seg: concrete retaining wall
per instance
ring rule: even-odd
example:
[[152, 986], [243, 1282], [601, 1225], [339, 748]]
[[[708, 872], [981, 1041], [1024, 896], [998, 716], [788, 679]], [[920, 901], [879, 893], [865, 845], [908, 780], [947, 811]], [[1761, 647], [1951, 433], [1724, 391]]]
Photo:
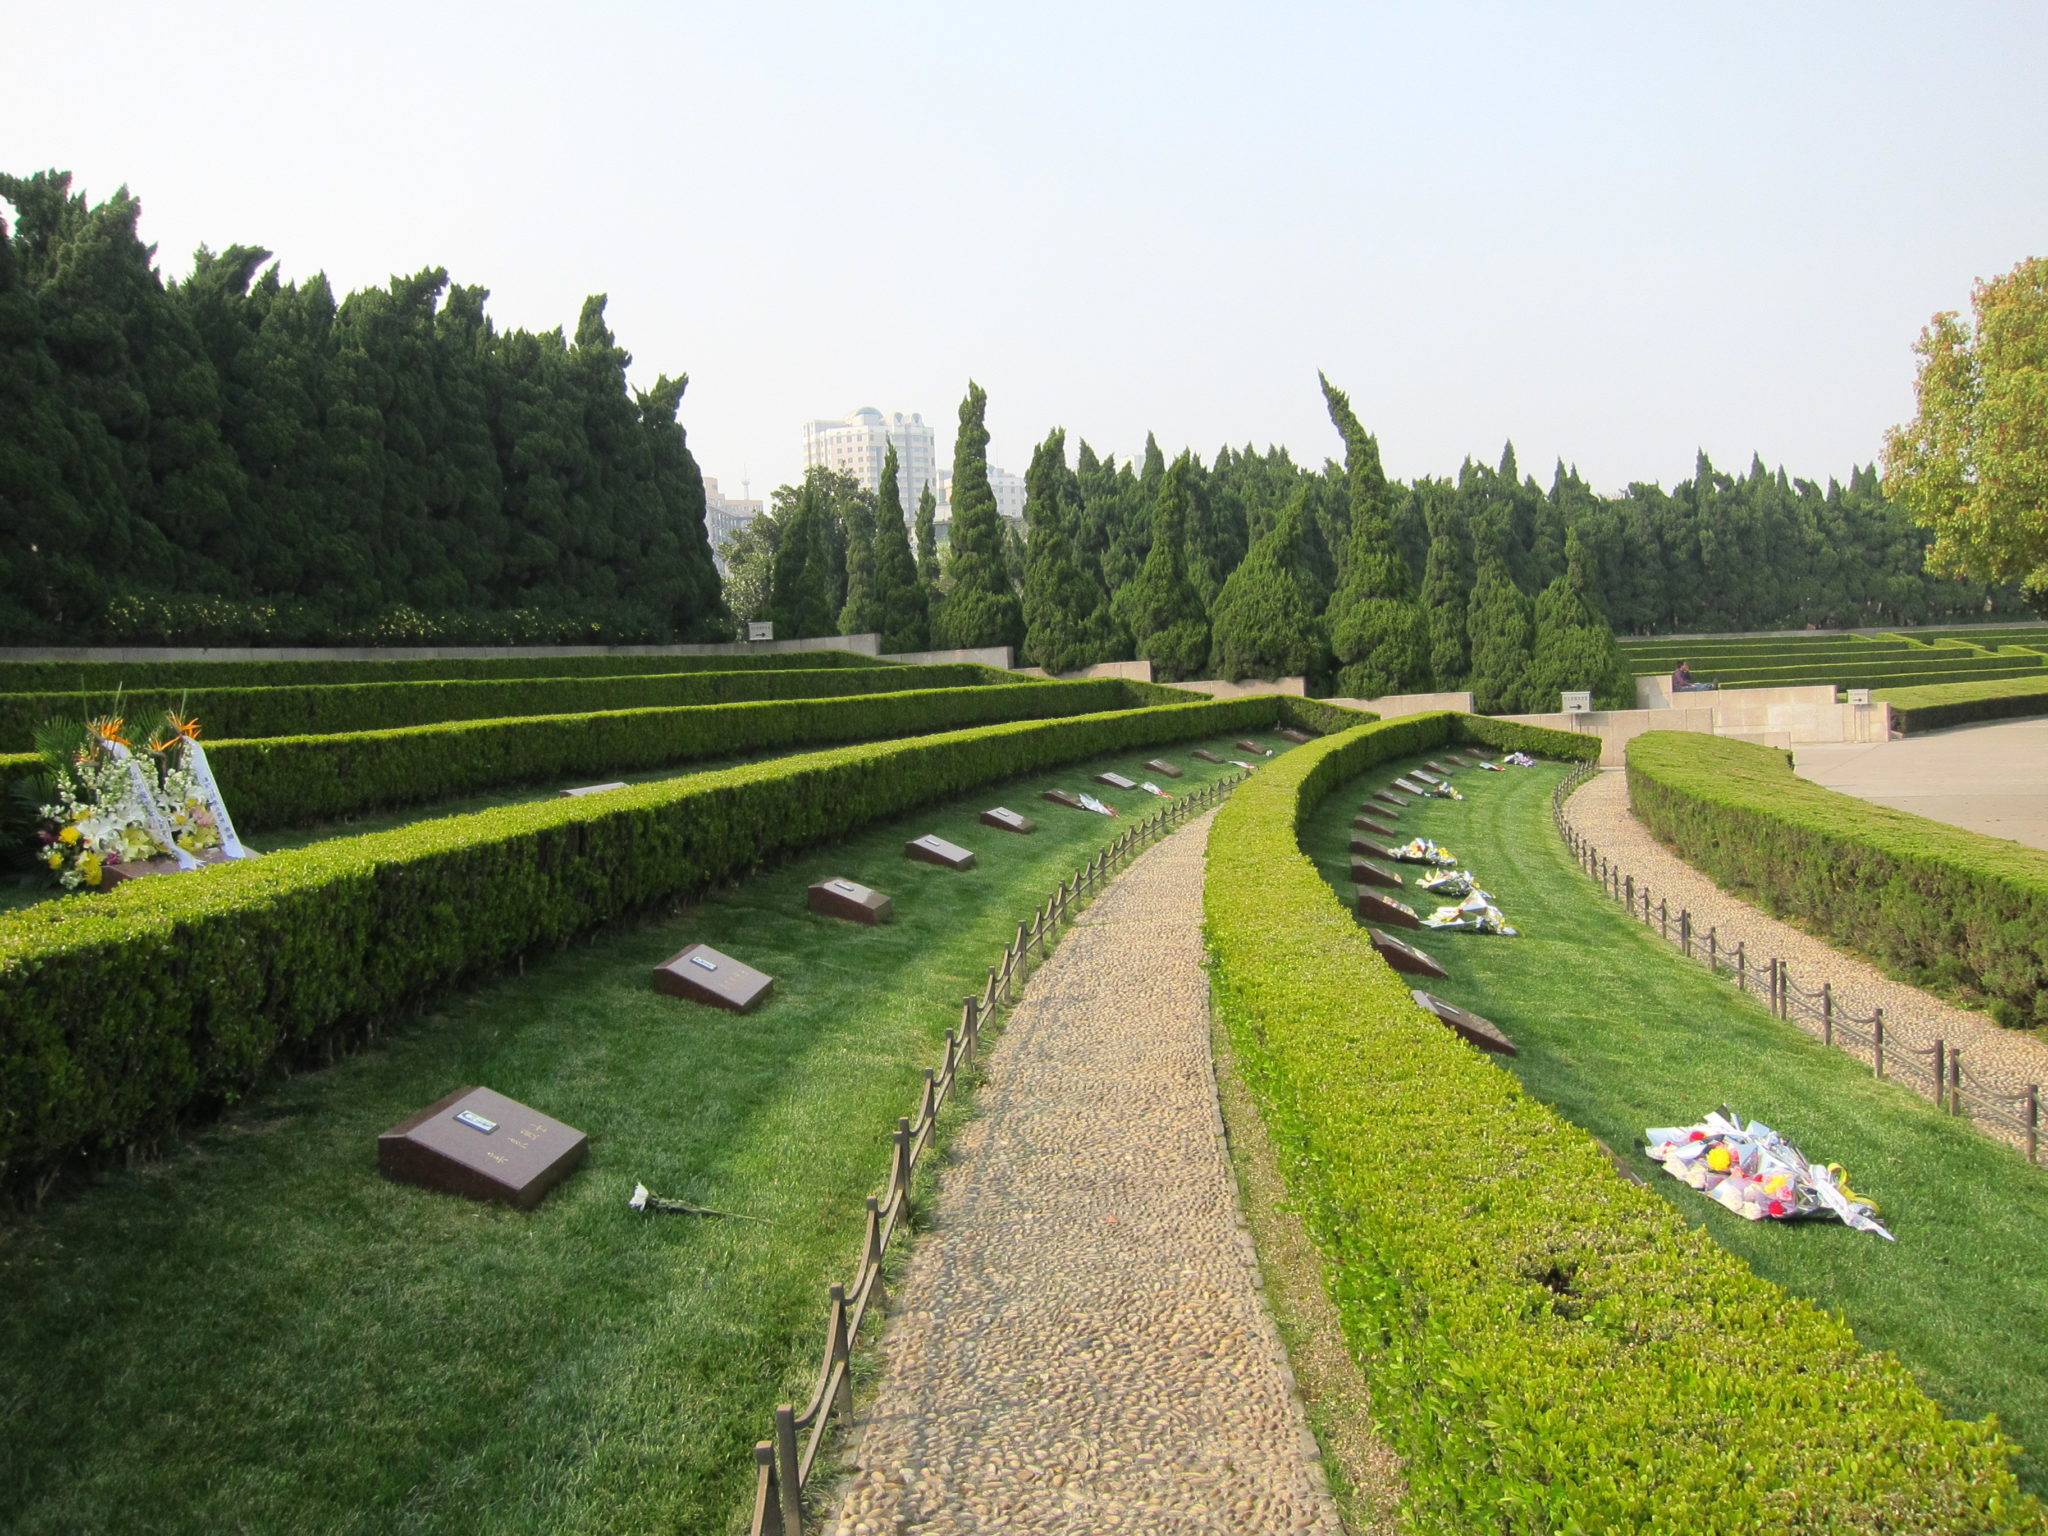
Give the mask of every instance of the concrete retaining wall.
[[1025, 675], [1041, 677], [1055, 677], [1059, 680], [1089, 679], [1106, 677], [1145, 682], [1153, 681], [1152, 663], [1148, 660], [1102, 662], [1082, 669], [1050, 675], [1040, 668], [1026, 667], [1014, 669]]
[[908, 665], [975, 664], [1010, 670], [1013, 657], [1012, 648], [1005, 646], [928, 651], [908, 653], [883, 653], [881, 660]]
[[1257, 695], [1284, 694], [1306, 696], [1305, 677], [1290, 677], [1273, 680], [1250, 679], [1240, 682], [1217, 680], [1188, 681], [1170, 684], [1171, 686], [1221, 699], [1230, 699]]
[[1468, 691], [1427, 693], [1387, 696], [1373, 699], [1333, 698], [1326, 702], [1367, 711], [1388, 718], [1410, 714], [1448, 710], [1466, 713], [1474, 712], [1474, 695]]

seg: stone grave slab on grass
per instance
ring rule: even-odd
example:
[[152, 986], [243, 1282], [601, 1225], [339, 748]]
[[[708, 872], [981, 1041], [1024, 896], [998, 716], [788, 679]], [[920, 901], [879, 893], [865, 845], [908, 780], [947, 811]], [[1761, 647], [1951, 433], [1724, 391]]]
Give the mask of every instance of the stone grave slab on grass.
[[1412, 796], [1421, 796], [1425, 794], [1424, 788], [1404, 775], [1393, 781], [1393, 788]]
[[1094, 776], [1095, 781], [1118, 789], [1130, 790], [1138, 787], [1136, 782], [1120, 774], [1110, 771], [1105, 771]]
[[1264, 756], [1273, 756], [1272, 751], [1253, 741], [1241, 739], [1234, 744], [1240, 749]]
[[1437, 775], [1420, 769], [1410, 770], [1409, 777], [1427, 786], [1441, 786], [1445, 781]]
[[693, 943], [654, 969], [653, 986], [658, 993], [743, 1013], [757, 1005], [772, 990], [773, 978], [706, 945]]
[[1397, 808], [1405, 807], [1410, 801], [1391, 789], [1382, 789], [1374, 792], [1374, 798]]
[[1163, 759], [1156, 758], [1151, 760], [1147, 760], [1143, 765], [1146, 769], [1171, 778], [1177, 779], [1183, 776], [1183, 770], [1176, 765]]
[[1059, 789], [1050, 789], [1042, 792], [1042, 799], [1077, 810], [1085, 810], [1086, 808], [1075, 792]]
[[[101, 886], [106, 889], [128, 881], [155, 875], [179, 872], [179, 865], [170, 855], [144, 861], [128, 861], [103, 866]], [[222, 849], [214, 848], [193, 855], [203, 867], [231, 861]]]
[[1396, 850], [1368, 837], [1354, 835], [1349, 838], [1348, 851], [1354, 855], [1361, 855], [1371, 858], [1398, 862], [1399, 856]]
[[614, 791], [628, 787], [624, 780], [608, 783], [562, 789], [557, 798], [574, 798]]
[[1398, 889], [1405, 886], [1404, 878], [1398, 873], [1368, 858], [1353, 857], [1350, 866], [1352, 881], [1362, 885], [1372, 885]]
[[955, 870], [965, 870], [975, 867], [974, 853], [935, 835], [927, 835], [907, 842], [904, 852], [908, 858]]
[[1438, 774], [1447, 774], [1452, 770], [1444, 763], [1433, 759], [1426, 761], [1425, 766]]
[[807, 906], [811, 912], [872, 926], [893, 920], [893, 904], [888, 896], [858, 883], [841, 878], [832, 878], [812, 884], [807, 891]]
[[583, 1161], [587, 1151], [586, 1134], [488, 1088], [466, 1086], [416, 1113], [378, 1136], [378, 1166], [384, 1177], [478, 1200], [503, 1202], [523, 1210], [533, 1208]]
[[[982, 824], [1022, 834], [1035, 833], [1036, 827], [1033, 821], [1006, 807], [998, 807], [980, 812], [979, 820]], [[1077, 799], [1073, 803], [1077, 808], [1079, 804]], [[1049, 799], [1053, 792], [1048, 792]]]
[[1434, 996], [1428, 992], [1417, 989], [1410, 994], [1418, 1004], [1436, 1016], [1462, 1038], [1484, 1050], [1507, 1055], [1518, 1055], [1514, 1045], [1496, 1025], [1480, 1016]]
[[1390, 823], [1362, 812], [1352, 820], [1351, 827], [1356, 830], [1391, 834], [1394, 829]]
[[1399, 938], [1370, 926], [1367, 931], [1375, 948], [1395, 971], [1441, 979], [1447, 978], [1449, 973], [1434, 957]]
[[1355, 910], [1359, 917], [1370, 922], [1379, 922], [1407, 928], [1421, 928], [1420, 919], [1409, 906], [1391, 897], [1380, 895], [1368, 889], [1360, 888], [1355, 899]]
[[1468, 756], [1457, 754], [1446, 754], [1446, 761], [1456, 767], [1472, 767], [1472, 759]]
[[1282, 728], [1276, 733], [1284, 739], [1296, 744], [1306, 744], [1316, 739], [1315, 735], [1293, 728]]
[[1219, 765], [1223, 764], [1228, 760], [1204, 748], [1191, 749], [1189, 756], [1213, 764]]

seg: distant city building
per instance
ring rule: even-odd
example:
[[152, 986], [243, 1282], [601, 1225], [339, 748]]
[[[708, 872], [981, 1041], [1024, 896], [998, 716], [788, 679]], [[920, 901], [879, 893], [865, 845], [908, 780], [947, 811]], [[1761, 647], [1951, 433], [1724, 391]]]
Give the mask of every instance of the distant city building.
[[[1026, 497], [1025, 478], [994, 466], [989, 466], [988, 476], [999, 514], [1022, 527]], [[949, 470], [941, 476], [938, 492], [939, 500], [937, 519], [950, 524], [952, 475]]]
[[706, 500], [705, 528], [716, 563], [722, 575], [726, 573], [726, 566], [718, 551], [731, 534], [750, 523], [764, 508], [760, 499], [728, 499], [721, 494], [717, 479], [708, 475], [703, 477]]
[[814, 420], [804, 425], [804, 467], [823, 467], [848, 474], [867, 491], [878, 491], [888, 448], [893, 441], [899, 459], [898, 486], [906, 516], [913, 516], [923, 487], [929, 483], [937, 494], [940, 482], [934, 433], [918, 413], [888, 415], [870, 407], [861, 407], [839, 421]]

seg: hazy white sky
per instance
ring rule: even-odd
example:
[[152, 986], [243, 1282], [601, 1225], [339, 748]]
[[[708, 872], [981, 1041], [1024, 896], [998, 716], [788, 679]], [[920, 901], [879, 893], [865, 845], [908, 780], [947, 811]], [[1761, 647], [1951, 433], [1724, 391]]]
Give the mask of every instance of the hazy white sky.
[[130, 183], [170, 276], [200, 242], [267, 245], [293, 277], [324, 268], [342, 290], [433, 264], [489, 289], [502, 326], [571, 326], [584, 294], [603, 291], [638, 378], [688, 371], [683, 419], [705, 472], [758, 494], [801, 471], [800, 422], [864, 405], [923, 412], [946, 441], [969, 376], [989, 389], [994, 461], [1022, 471], [1031, 444], [1055, 424], [1123, 456], [1154, 429], [1165, 447], [1280, 442], [1311, 463], [1337, 448], [1314, 384], [1318, 366], [1349, 391], [1395, 474], [1447, 473], [1513, 439], [1525, 469], [1573, 460], [1599, 488], [1686, 476], [1697, 447], [1736, 468], [1753, 452], [1816, 479], [1875, 458], [1883, 428], [1911, 413], [1912, 339], [1934, 310], [1966, 306], [1971, 281], [2048, 251], [2048, 5], [2017, 3], [1204, 4], [874, 6], [583, 0], [579, 3], [29, 3], [0, 0], [0, 166], [68, 169], [94, 198]]

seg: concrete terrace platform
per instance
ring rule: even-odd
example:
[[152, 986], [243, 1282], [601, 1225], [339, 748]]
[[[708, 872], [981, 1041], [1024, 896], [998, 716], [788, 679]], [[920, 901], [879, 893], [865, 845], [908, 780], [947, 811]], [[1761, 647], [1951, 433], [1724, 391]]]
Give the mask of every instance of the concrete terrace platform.
[[2048, 718], [1971, 725], [1881, 742], [1800, 744], [1794, 747], [1795, 771], [1805, 778], [1848, 795], [2048, 851]]

